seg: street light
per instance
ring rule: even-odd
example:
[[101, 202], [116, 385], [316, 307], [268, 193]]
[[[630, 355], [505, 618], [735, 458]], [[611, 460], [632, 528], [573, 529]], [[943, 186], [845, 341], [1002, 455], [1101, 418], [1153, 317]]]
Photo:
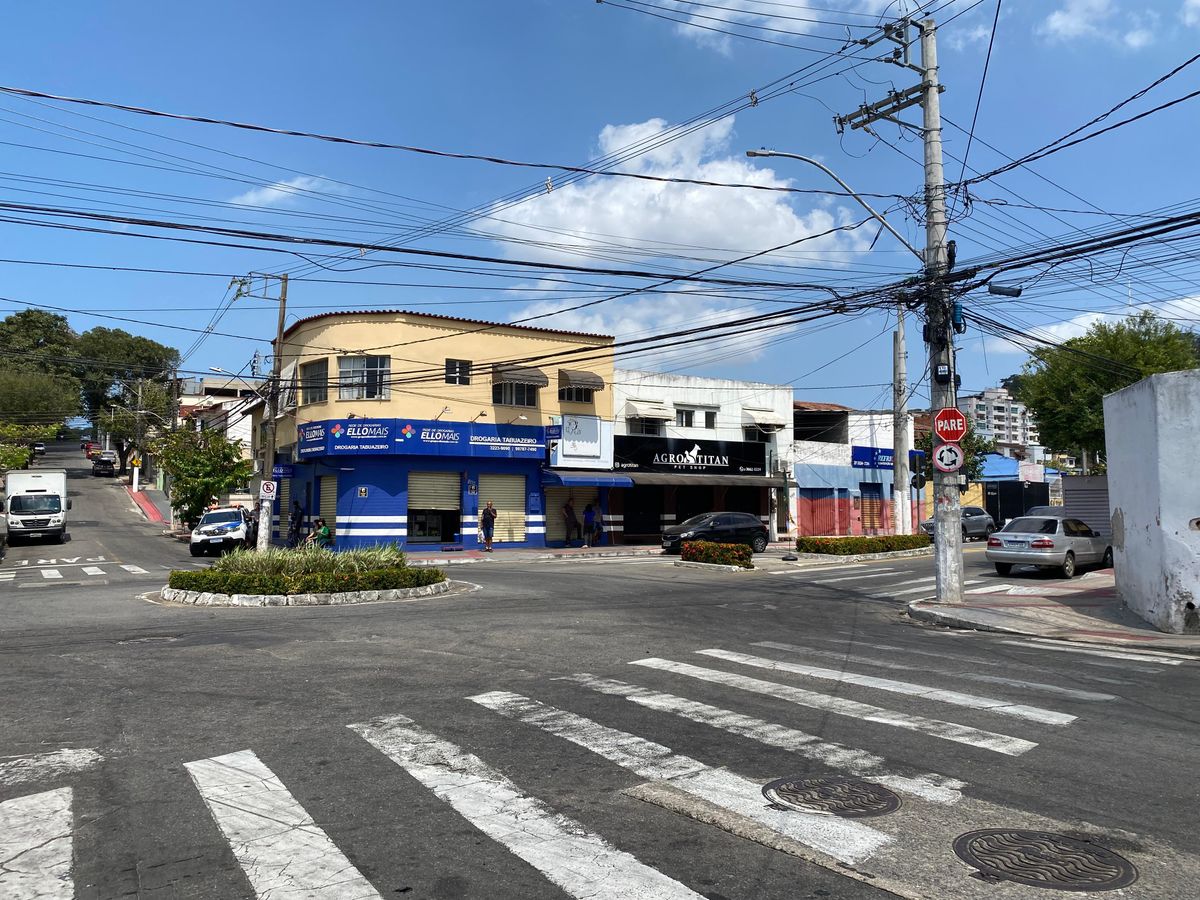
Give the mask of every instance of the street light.
[[[897, 502], [901, 496], [909, 499], [909, 471], [906, 398], [906, 340], [904, 320], [904, 305], [901, 301], [897, 306], [897, 327], [894, 342], [893, 405], [893, 526], [896, 533], [910, 533], [910, 501]], [[828, 167], [811, 157], [780, 151], [761, 149], [746, 151], [746, 157], [757, 158], [783, 157], [807, 163], [821, 170], [830, 177], [924, 265], [925, 257], [879, 213]]]

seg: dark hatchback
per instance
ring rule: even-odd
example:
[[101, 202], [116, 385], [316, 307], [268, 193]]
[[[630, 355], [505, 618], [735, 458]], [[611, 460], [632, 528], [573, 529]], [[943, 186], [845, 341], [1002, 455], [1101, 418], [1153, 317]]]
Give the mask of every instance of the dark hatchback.
[[111, 477], [116, 474], [115, 466], [112, 460], [101, 457], [94, 460], [92, 468], [92, 472], [93, 476], [106, 476]]
[[680, 552], [683, 540], [700, 540], [721, 543], [748, 544], [756, 554], [764, 552], [768, 544], [768, 530], [758, 517], [748, 513], [728, 512], [702, 514], [691, 518], [680, 524], [664, 529], [662, 535], [662, 548], [669, 553]]

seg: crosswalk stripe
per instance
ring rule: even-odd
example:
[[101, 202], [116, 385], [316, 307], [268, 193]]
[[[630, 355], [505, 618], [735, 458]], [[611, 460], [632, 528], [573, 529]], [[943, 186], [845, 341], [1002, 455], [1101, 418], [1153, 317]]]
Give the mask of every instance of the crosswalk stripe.
[[798, 575], [834, 571], [841, 571], [866, 568], [866, 564], [849, 564], [847, 565], [830, 565], [797, 567], [794, 571], [783, 573], [784, 574]]
[[1072, 699], [1090, 701], [1109, 701], [1117, 699], [1115, 695], [1063, 687], [996, 676], [982, 675], [976, 673], [934, 668], [927, 665], [917, 665], [872, 659], [841, 652], [811, 648], [780, 642], [763, 641], [753, 642], [753, 646], [833, 659], [842, 662], [852, 661], [858, 664], [904, 671], [917, 671], [946, 676], [1059, 694]]
[[44, 579], [60, 579], [63, 577], [61, 573], [58, 569], [50, 568], [40, 570]]
[[105, 573], [102, 568], [94, 566], [87, 566], [82, 569], [85, 575], [93, 576], [104, 575]]
[[322, 831], [277, 777], [250, 749], [184, 764], [258, 898], [292, 896], [323, 900], [367, 900], [381, 896]]
[[1044, 724], [1065, 725], [1074, 721], [1076, 716], [1033, 706], [1011, 703], [1007, 701], [950, 690], [934, 688], [930, 686], [782, 661], [718, 649], [695, 651], [703, 655], [758, 668], [807, 676], [823, 680], [852, 684], [919, 698], [1026, 719]]
[[890, 570], [869, 574], [860, 574], [816, 581], [814, 583], [823, 585], [826, 584], [833, 584], [848, 581], [856, 581], [864, 579], [886, 577], [895, 573]]
[[800, 705], [866, 721], [902, 728], [946, 740], [1014, 756], [1020, 755], [1036, 747], [1036, 742], [936, 719], [890, 710], [873, 705], [733, 673], [710, 669], [658, 658], [647, 658], [630, 664], [673, 673], [760, 694]]
[[1056, 645], [1052, 642], [1035, 643], [1023, 641], [1003, 640], [1003, 644], [1023, 647], [1027, 649], [1042, 649], [1081, 654], [1109, 658], [1176, 666], [1180, 665], [1185, 659], [1157, 656], [1144, 653], [1131, 652], [1103, 649], [1094, 649], [1075, 646], [1064, 646]]
[[[1126, 656], [1137, 655], [1160, 661], [1172, 659], [1182, 662], [1195, 662], [1200, 661], [1200, 655], [1176, 653], [1144, 647], [1123, 647], [1111, 646], [1103, 649]], [[1063, 642], [1046, 638], [1030, 637], [1026, 640], [1031, 643], [1042, 645], [1059, 646]]]
[[873, 781], [898, 791], [939, 804], [952, 804], [961, 799], [964, 782], [934, 773], [903, 775], [890, 771], [886, 759], [867, 751], [823, 739], [799, 730], [675, 695], [649, 689], [614, 679], [580, 673], [556, 679], [574, 683], [606, 695], [620, 696], [646, 708], [669, 713], [694, 722], [711, 726], [821, 763]]
[[763, 825], [783, 836], [807, 845], [849, 865], [863, 861], [894, 839], [881, 832], [859, 823], [828, 816], [773, 809], [763, 802], [761, 785], [729, 771], [715, 769], [689, 757], [674, 753], [670, 748], [514, 693], [498, 691], [470, 697], [472, 701], [508, 717], [536, 727], [593, 752], [650, 781], [665, 781], [689, 794]]
[[70, 871], [72, 859], [72, 792], [70, 788], [62, 788], [0, 802], [0, 896], [17, 900], [70, 900], [76, 895]]
[[135, 574], [149, 574], [146, 569], [136, 565], [127, 564], [123, 564], [119, 567], [126, 571]]
[[92, 748], [65, 748], [40, 754], [0, 758], [0, 785], [9, 786], [84, 771], [94, 767], [104, 758]]
[[619, 900], [703, 900], [700, 895], [611, 845], [582, 826], [522, 792], [512, 781], [473, 755], [419, 727], [406, 716], [392, 715], [349, 726], [484, 833], [538, 870], [567, 893], [576, 898], [610, 897]]
[[14, 579], [16, 574], [15, 572], [2, 572], [0, 575], [0, 581], [10, 581]]
[[988, 585], [984, 587], [976, 588], [965, 592], [966, 594], [975, 595], [995, 593], [1012, 589], [1016, 585], [1003, 583]]
[[[906, 596], [929, 591], [934, 586], [931, 582], [920, 587], [912, 588], [901, 591], [888, 591], [883, 593], [868, 595], [871, 599]], [[979, 580], [969, 580], [964, 582], [964, 585], [978, 584]], [[929, 579], [932, 583], [935, 579]]]

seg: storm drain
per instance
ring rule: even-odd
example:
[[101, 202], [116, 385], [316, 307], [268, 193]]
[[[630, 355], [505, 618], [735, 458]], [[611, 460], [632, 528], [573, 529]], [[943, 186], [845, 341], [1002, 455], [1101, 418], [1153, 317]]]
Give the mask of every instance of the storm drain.
[[956, 839], [953, 848], [956, 855], [986, 878], [1007, 881], [1029, 886], [1081, 892], [1114, 890], [1132, 885], [1138, 878], [1137, 867], [1121, 856], [1096, 844], [1049, 832], [1005, 829], [989, 829], [966, 833]]
[[825, 814], [846, 818], [860, 818], [886, 815], [898, 809], [902, 803], [897, 795], [878, 784], [846, 776], [821, 776], [805, 778], [796, 777], [780, 779], [767, 784], [762, 790], [765, 797], [777, 806], [804, 812]]

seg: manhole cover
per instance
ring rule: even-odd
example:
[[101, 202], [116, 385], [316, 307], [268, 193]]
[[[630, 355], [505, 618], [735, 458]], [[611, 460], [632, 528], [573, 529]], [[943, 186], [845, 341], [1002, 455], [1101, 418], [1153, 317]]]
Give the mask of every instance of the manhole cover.
[[1139, 878], [1136, 867], [1123, 857], [1099, 845], [1048, 832], [1002, 829], [989, 829], [966, 833], [955, 840], [953, 849], [957, 856], [984, 876], [1025, 885], [1068, 891], [1108, 891], [1129, 886]]
[[806, 778], [795, 777], [780, 779], [768, 784], [762, 789], [765, 797], [775, 804], [800, 811], [812, 813], [823, 813], [845, 818], [873, 817], [892, 813], [900, 807], [900, 800], [898, 796], [880, 785], [858, 779], [841, 776], [821, 776]]

